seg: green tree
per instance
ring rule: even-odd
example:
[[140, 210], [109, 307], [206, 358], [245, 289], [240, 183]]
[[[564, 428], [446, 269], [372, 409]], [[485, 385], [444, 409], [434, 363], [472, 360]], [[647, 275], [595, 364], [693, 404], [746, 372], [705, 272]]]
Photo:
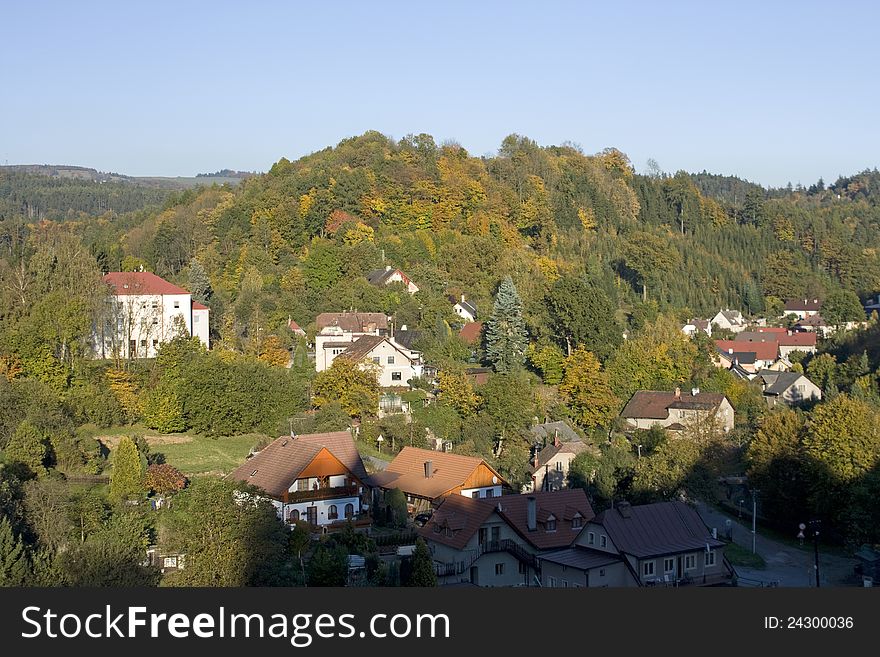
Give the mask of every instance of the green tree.
[[849, 483], [863, 476], [877, 465], [880, 454], [880, 413], [868, 403], [840, 394], [833, 399], [817, 405], [812, 414], [808, 430], [803, 441], [805, 451], [824, 471], [833, 483]]
[[452, 407], [463, 417], [467, 417], [473, 414], [478, 406], [479, 400], [470, 382], [464, 372], [452, 370], [444, 370], [439, 373], [438, 380], [439, 393], [438, 398], [441, 402]]
[[575, 346], [583, 345], [589, 350], [604, 358], [612, 353], [621, 340], [621, 332], [614, 318], [615, 309], [609, 297], [601, 290], [588, 284], [583, 280], [571, 277], [562, 277], [555, 282], [546, 298], [547, 306], [551, 314], [553, 330], [561, 339], [567, 350], [567, 355], [571, 355]]
[[213, 291], [209, 277], [203, 265], [196, 258], [192, 258], [189, 264], [189, 272], [188, 276], [189, 290], [192, 296], [192, 300], [204, 304], [206, 304], [212, 295]]
[[313, 403], [318, 409], [337, 401], [349, 416], [362, 418], [369, 415], [373, 415], [378, 411], [379, 385], [375, 369], [368, 365], [363, 365], [347, 358], [339, 357], [334, 360], [330, 368], [318, 373], [313, 383]]
[[649, 286], [653, 287], [669, 273], [680, 270], [682, 263], [681, 255], [668, 240], [656, 235], [642, 231], [638, 231], [629, 236], [624, 248], [624, 257], [627, 268], [635, 272], [642, 286], [643, 300], [647, 300], [647, 291]]
[[110, 498], [117, 502], [140, 497], [145, 493], [144, 477], [145, 473], [145, 464], [132, 437], [124, 436], [112, 453], [112, 466], [110, 488]]
[[6, 517], [0, 516], [0, 587], [24, 586], [28, 581], [30, 569], [26, 550], [21, 538], [16, 536], [10, 522]]
[[45, 464], [48, 454], [48, 442], [45, 435], [30, 422], [25, 421], [18, 425], [7, 446], [5, 452], [6, 460], [12, 463], [20, 463], [33, 475], [38, 476], [46, 474]]
[[425, 542], [422, 538], [418, 538], [416, 542], [415, 549], [412, 558], [412, 570], [407, 585], [411, 587], [433, 587], [437, 585], [437, 579], [431, 555]]
[[822, 353], [811, 359], [807, 365], [807, 374], [810, 379], [824, 391], [835, 381], [836, 377], [837, 362], [833, 355], [826, 353]]
[[390, 515], [389, 519], [392, 525], [401, 528], [406, 526], [408, 511], [405, 494], [397, 487], [386, 492], [384, 498], [387, 511]]
[[850, 322], [863, 321], [865, 316], [863, 307], [857, 295], [850, 290], [836, 290], [827, 296], [822, 305], [821, 315], [831, 326], [839, 326]]
[[536, 344], [534, 343], [529, 345], [527, 352], [527, 357], [532, 366], [540, 373], [544, 383], [550, 385], [558, 385], [562, 379], [565, 355], [557, 345], [553, 344]]
[[509, 372], [523, 362], [528, 336], [522, 313], [523, 305], [512, 279], [508, 276], [501, 283], [496, 294], [492, 314], [486, 322], [485, 331], [485, 349], [486, 357], [492, 364], [497, 372], [504, 373]]
[[348, 551], [342, 545], [332, 544], [321, 544], [315, 550], [307, 566], [307, 578], [309, 586], [328, 587], [340, 587], [346, 584], [348, 569]]
[[582, 346], [578, 346], [564, 362], [564, 376], [559, 388], [560, 395], [572, 411], [574, 418], [582, 427], [607, 426], [616, 415], [620, 407], [620, 402], [612, 392], [607, 374], [603, 372], [596, 356]]

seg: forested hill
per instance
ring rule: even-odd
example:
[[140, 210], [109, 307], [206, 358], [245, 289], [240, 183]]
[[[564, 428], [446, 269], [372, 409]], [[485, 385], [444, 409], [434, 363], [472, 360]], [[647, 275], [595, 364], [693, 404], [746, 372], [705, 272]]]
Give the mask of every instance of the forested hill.
[[[559, 276], [583, 276], [610, 296], [616, 306], [633, 315], [659, 307], [704, 315], [720, 307], [737, 307], [756, 314], [788, 297], [823, 296], [843, 288], [865, 297], [880, 288], [880, 210], [877, 203], [877, 172], [864, 172], [829, 187], [770, 191], [738, 179], [707, 174], [636, 175], [626, 155], [612, 148], [591, 156], [569, 146], [542, 146], [515, 134], [505, 139], [494, 158], [473, 157], [455, 143], [438, 146], [430, 135], [409, 136], [397, 142], [373, 131], [292, 162], [282, 158], [267, 174], [247, 178], [237, 187], [203, 187], [176, 193], [114, 183], [101, 184], [102, 196], [85, 192], [96, 184], [62, 179], [39, 187], [42, 209], [35, 217], [21, 197], [31, 174], [16, 173], [0, 176], [0, 217], [7, 233], [18, 219], [71, 216], [61, 208], [103, 216], [98, 222], [79, 217], [74, 227], [106, 270], [139, 261], [159, 274], [186, 284], [189, 264], [195, 257], [205, 269], [216, 292], [214, 302], [245, 330], [251, 313], [277, 324], [291, 314], [308, 323], [318, 311], [349, 307], [394, 311], [361, 276], [384, 263], [401, 267], [422, 287], [428, 300], [463, 291], [485, 308], [500, 279], [510, 273], [524, 297], [530, 327], [538, 338], [549, 331], [543, 311], [546, 292]], [[153, 206], [154, 210], [126, 215], [133, 209]]]

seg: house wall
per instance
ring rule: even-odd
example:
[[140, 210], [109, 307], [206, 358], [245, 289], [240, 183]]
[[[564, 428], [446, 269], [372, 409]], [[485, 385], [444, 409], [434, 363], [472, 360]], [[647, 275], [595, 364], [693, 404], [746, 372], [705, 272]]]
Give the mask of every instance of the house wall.
[[453, 309], [456, 314], [469, 322], [475, 321], [476, 317], [469, 312], [458, 303], [453, 306]]
[[533, 485], [532, 490], [537, 491], [544, 490], [545, 475], [549, 482], [551, 490], [560, 490], [568, 486], [567, 480], [570, 469], [570, 465], [576, 456], [576, 454], [568, 452], [562, 452], [553, 457], [548, 464], [542, 464], [538, 470], [532, 475], [532, 479]]
[[[636, 571], [642, 584], [650, 584], [664, 580], [664, 576], [668, 576], [671, 581], [684, 577], [689, 577], [697, 582], [704, 576], [718, 576], [725, 572], [723, 564], [723, 548], [717, 548], [713, 550], [715, 554], [715, 564], [711, 566], [706, 565], [707, 554], [705, 550], [691, 551], [671, 554], [648, 559], [635, 559], [629, 555], [628, 558]], [[644, 567], [646, 563], [654, 563], [654, 575], [644, 575]], [[686, 555], [692, 555], [694, 559], [694, 566], [688, 569], [686, 565]], [[665, 560], [672, 559], [672, 570], [666, 570]]]
[[724, 399], [717, 409], [713, 411], [707, 411], [687, 409], [669, 409], [669, 415], [666, 419], [644, 418], [625, 418], [631, 427], [637, 429], [649, 429], [657, 424], [663, 428], [675, 423], [687, 424], [697, 418], [706, 419], [714, 413], [723, 431], [730, 431], [734, 425], [734, 411], [728, 400]]
[[337, 349], [340, 353], [333, 353], [335, 349], [329, 348], [325, 348], [325, 343], [350, 343], [367, 333], [349, 333], [340, 331], [338, 332], [318, 333], [315, 337], [315, 363], [316, 371], [320, 372], [329, 368], [335, 358], [342, 353], [342, 349]]
[[209, 310], [194, 310], [192, 312], [192, 335], [198, 338], [204, 344], [206, 348], [210, 349], [209, 326]]
[[[352, 503], [355, 515], [362, 511], [359, 497], [342, 497], [323, 500], [311, 500], [293, 503], [286, 503], [276, 500], [272, 501], [279, 519], [286, 522], [290, 512], [295, 509], [299, 511], [301, 520], [305, 521], [307, 517], [307, 508], [312, 506], [317, 507], [317, 526], [324, 526], [336, 521], [345, 519], [344, 510], [346, 504]], [[331, 505], [337, 505], [338, 519], [334, 520], [328, 518], [328, 510]]]
[[784, 391], [783, 395], [777, 396], [767, 396], [766, 398], [770, 407], [774, 407], [780, 403], [784, 403], [788, 405], [796, 405], [805, 402], [822, 400], [822, 393], [821, 389], [806, 377], [799, 377], [794, 384]]
[[[502, 485], [497, 485], [495, 486], [489, 486], [483, 487], [462, 489], [459, 491], [462, 496], [469, 497], [474, 497], [474, 492], [478, 493], [477, 497], [481, 498], [492, 497], [502, 497]], [[489, 494], [490, 490], [492, 494]]]
[[[117, 355], [123, 358], [154, 358], [158, 352], [158, 346], [174, 337], [173, 331], [175, 317], [181, 317], [188, 334], [193, 335], [193, 314], [191, 306], [191, 298], [190, 294], [164, 295], [145, 295], [114, 295], [113, 300], [113, 307], [108, 320], [93, 336], [93, 344], [96, 357], [103, 358], [111, 358]], [[197, 335], [207, 347], [208, 341], [208, 326], [207, 319], [209, 311], [197, 311], [204, 315], [204, 337]], [[135, 348], [131, 350], [131, 340], [134, 340]]]
[[[588, 522], [581, 531], [575, 540], [573, 544], [612, 554], [619, 554], [618, 550], [602, 525], [592, 522]], [[605, 537], [605, 545], [602, 544], [602, 537]]]
[[812, 354], [816, 352], [816, 346], [787, 346], [779, 345], [779, 353], [781, 357], [787, 358], [792, 352], [796, 351], [800, 351], [806, 353]]
[[[633, 587], [638, 585], [624, 562], [613, 563], [603, 567], [584, 570], [541, 560], [541, 570], [542, 586], [549, 587], [565, 588], [565, 581], [570, 588], [575, 586], [582, 587], [602, 588], [609, 587]], [[551, 578], [555, 580], [555, 586], [552, 582]]]

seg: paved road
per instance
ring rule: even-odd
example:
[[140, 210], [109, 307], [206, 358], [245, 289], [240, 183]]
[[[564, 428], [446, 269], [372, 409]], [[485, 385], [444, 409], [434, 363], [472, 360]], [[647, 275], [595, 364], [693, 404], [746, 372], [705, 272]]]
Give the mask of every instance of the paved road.
[[[759, 527], [755, 542], [757, 552], [766, 560], [766, 568], [762, 570], [738, 566], [734, 567], [740, 577], [767, 582], [776, 581], [780, 587], [808, 587], [815, 586], [814, 554], [812, 550], [796, 548], [762, 536]], [[820, 543], [820, 557], [819, 564], [821, 586], [844, 586], [861, 585], [854, 575], [853, 569], [857, 560], [823, 553]], [[706, 524], [711, 528], [717, 528], [720, 537], [726, 532], [726, 521], [730, 519], [734, 543], [750, 549], [752, 545], [751, 526], [743, 524], [734, 517], [723, 513], [702, 503], [697, 503], [697, 509]]]

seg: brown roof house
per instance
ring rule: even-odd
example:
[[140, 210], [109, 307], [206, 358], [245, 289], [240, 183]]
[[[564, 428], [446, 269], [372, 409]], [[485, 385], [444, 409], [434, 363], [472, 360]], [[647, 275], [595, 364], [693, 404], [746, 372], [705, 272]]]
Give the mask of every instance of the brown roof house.
[[537, 559], [539, 555], [570, 546], [586, 523], [595, 516], [582, 489], [571, 490], [506, 496], [495, 499], [477, 499], [453, 495], [442, 501], [429, 521], [419, 531], [431, 551], [439, 583], [446, 584], [466, 582], [481, 586], [536, 586], [541, 580]]
[[498, 472], [481, 458], [406, 446], [402, 449], [394, 459], [384, 470], [373, 474], [372, 481], [375, 486], [384, 490], [399, 489], [404, 492], [410, 505], [417, 511], [427, 508], [434, 502], [451, 495], [456, 495], [471, 498], [493, 498], [502, 496], [502, 488], [508, 484]]
[[531, 478], [523, 492], [559, 490], [568, 487], [568, 475], [571, 463], [578, 454], [589, 449], [573, 429], [564, 422], [560, 421], [536, 425], [531, 431], [537, 439], [536, 444], [533, 448], [535, 452], [530, 462], [529, 471]]
[[786, 317], [790, 315], [795, 315], [800, 319], [805, 319], [820, 313], [822, 306], [822, 301], [817, 298], [810, 299], [806, 298], [802, 299], [790, 299], [786, 301], [782, 317]]
[[394, 283], [402, 283], [406, 288], [408, 293], [412, 295], [419, 291], [419, 287], [404, 273], [399, 269], [387, 265], [384, 269], [380, 269], [371, 271], [366, 275], [367, 280], [374, 286], [381, 287]]
[[792, 406], [822, 400], [822, 392], [820, 388], [802, 373], [794, 372], [783, 372], [771, 370], [761, 370], [757, 375], [756, 380], [761, 383], [763, 394], [769, 406], [773, 407], [780, 403]]
[[367, 474], [350, 431], [333, 432], [280, 437], [230, 473], [227, 478], [251, 484], [264, 492], [271, 500], [282, 520], [291, 524], [297, 521], [305, 521], [316, 527], [331, 527], [335, 524], [342, 525], [349, 519], [369, 524], [366, 514], [370, 493]]
[[637, 391], [625, 406], [620, 416], [625, 419], [631, 429], [649, 429], [656, 425], [673, 430], [680, 430], [697, 421], [706, 420], [714, 420], [726, 433], [734, 427], [734, 410], [726, 396], [720, 393], [710, 393], [702, 392], [697, 388], [692, 388], [689, 393], [683, 393], [678, 387], [674, 392], [658, 391]]
[[[584, 586], [644, 586], [663, 585], [676, 586], [691, 585], [702, 586], [731, 584], [734, 572], [723, 556], [723, 544], [705, 524], [693, 508], [682, 502], [675, 501], [636, 506], [623, 502], [599, 514], [583, 528], [570, 550], [539, 557], [544, 586], [558, 586], [567, 571], [570, 581], [579, 570]], [[626, 568], [625, 573], [605, 565], [606, 577], [599, 577], [600, 567], [591, 566], [597, 559], [596, 552], [621, 558]]]

